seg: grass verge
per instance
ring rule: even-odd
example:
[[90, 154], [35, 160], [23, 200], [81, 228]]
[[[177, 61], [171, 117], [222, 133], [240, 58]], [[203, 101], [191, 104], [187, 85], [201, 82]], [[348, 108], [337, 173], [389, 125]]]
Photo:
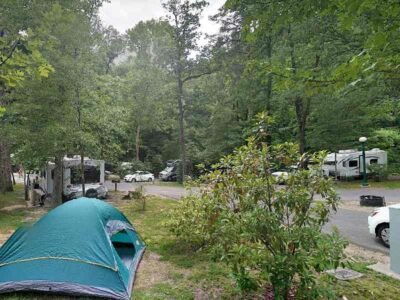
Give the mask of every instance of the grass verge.
[[[388, 180], [384, 181], [377, 182], [373, 181], [368, 181], [369, 185], [369, 187], [374, 188], [398, 189], [400, 188], [400, 181]], [[355, 181], [343, 181], [337, 182], [337, 188], [344, 189], [357, 189], [361, 187], [361, 185], [362, 181], [358, 180], [353, 180]]]
[[10, 206], [15, 205], [25, 205], [24, 194], [24, 189], [23, 184], [18, 184], [14, 185], [14, 191], [3, 194], [0, 193], [0, 209]]

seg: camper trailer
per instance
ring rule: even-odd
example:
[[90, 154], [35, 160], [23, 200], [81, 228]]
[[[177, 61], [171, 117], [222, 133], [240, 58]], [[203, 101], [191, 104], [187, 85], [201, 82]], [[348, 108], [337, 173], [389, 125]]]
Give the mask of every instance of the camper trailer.
[[[105, 164], [103, 160], [95, 160], [86, 157], [84, 158], [85, 196], [99, 198], [106, 198], [108, 190], [105, 185]], [[81, 173], [81, 160], [80, 156], [75, 156], [71, 157], [64, 157], [63, 162], [63, 195], [66, 200], [77, 198], [83, 196], [82, 189], [80, 171]], [[52, 194], [54, 189], [54, 172], [55, 166], [54, 162], [48, 162], [45, 168], [42, 172], [39, 182], [40, 187], [48, 194]]]
[[[336, 176], [336, 178], [340, 178], [344, 179], [349, 178], [354, 178], [362, 176], [364, 169], [362, 155], [362, 151], [352, 150], [341, 150], [337, 153], [329, 153], [326, 158], [323, 165], [322, 169], [325, 176]], [[370, 172], [368, 166], [375, 164], [383, 165], [387, 165], [387, 152], [377, 148], [365, 151], [366, 161], [366, 173]]]

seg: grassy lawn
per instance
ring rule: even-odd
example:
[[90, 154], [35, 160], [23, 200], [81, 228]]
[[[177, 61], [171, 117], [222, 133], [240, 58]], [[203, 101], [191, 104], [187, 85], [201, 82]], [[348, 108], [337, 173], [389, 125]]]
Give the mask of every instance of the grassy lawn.
[[[384, 181], [378, 182], [372, 181], [368, 181], [370, 187], [373, 188], [378, 188], [395, 189], [399, 189], [400, 187], [400, 181]], [[353, 181], [341, 181], [336, 184], [337, 188], [346, 189], [356, 189], [360, 188], [361, 184], [361, 180], [355, 180]]]
[[22, 225], [25, 218], [27, 214], [26, 209], [22, 208], [18, 208], [10, 210], [3, 209], [12, 206], [23, 206], [25, 205], [23, 185], [18, 183], [14, 188], [15, 188], [14, 192], [9, 192], [4, 194], [0, 194], [0, 234], [4, 234]]
[[367, 263], [354, 263], [352, 266], [353, 269], [363, 274], [361, 278], [349, 281], [341, 281], [329, 275], [324, 275], [320, 277], [321, 282], [327, 283], [335, 287], [336, 296], [344, 296], [348, 299], [356, 300], [373, 299], [380, 299], [391, 300], [399, 299], [400, 289], [399, 281], [373, 271], [366, 267], [372, 263]]
[[176, 187], [183, 187], [185, 186], [181, 183], [174, 181], [176, 182], [168, 182], [160, 180], [158, 180], [153, 184], [161, 186]]
[[[130, 219], [147, 244], [147, 249], [138, 271], [134, 291], [134, 298], [140, 300], [149, 299], [265, 299], [264, 290], [259, 290], [251, 293], [243, 294], [237, 289], [228, 269], [224, 264], [212, 261], [207, 254], [200, 252], [195, 252], [187, 246], [180, 244], [165, 225], [168, 217], [167, 213], [177, 205], [177, 201], [161, 199], [156, 197], [148, 197], [146, 203], [146, 211], [142, 211], [142, 204], [134, 201], [118, 200], [118, 194], [113, 194], [113, 204], [123, 211], [126, 216]], [[353, 268], [365, 275], [361, 278], [351, 281], [340, 281], [328, 275], [320, 275], [320, 283], [334, 288], [337, 297], [345, 295], [348, 299], [397, 299], [400, 292], [400, 285], [398, 281], [379, 274], [366, 268], [367, 262], [354, 263]], [[9, 228], [16, 228], [25, 219], [24, 210], [17, 210], [11, 214], [0, 215], [1, 229], [4, 224]], [[49, 296], [34, 294], [14, 294], [6, 296], [3, 295], [2, 299], [78, 299], [72, 298]], [[0, 195], [0, 203], [2, 199]]]
[[23, 184], [16, 184], [18, 185], [14, 185], [14, 192], [8, 192], [4, 194], [0, 194], [0, 209], [1, 209], [8, 206], [15, 205], [25, 205], [24, 194], [24, 189]]
[[193, 299], [200, 296], [204, 299], [239, 299], [243, 298], [235, 286], [229, 275], [229, 271], [224, 264], [211, 262], [209, 257], [203, 253], [196, 253], [186, 246], [178, 243], [165, 224], [167, 217], [167, 212], [176, 206], [176, 201], [160, 199], [155, 197], [149, 197], [146, 203], [146, 212], [141, 212], [141, 204], [132, 203], [119, 207], [133, 223], [148, 246], [134, 289], [135, 299]]

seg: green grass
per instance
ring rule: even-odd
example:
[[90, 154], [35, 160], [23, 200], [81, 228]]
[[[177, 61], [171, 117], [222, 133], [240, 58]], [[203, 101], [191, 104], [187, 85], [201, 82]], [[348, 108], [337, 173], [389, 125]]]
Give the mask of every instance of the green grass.
[[15, 205], [25, 205], [23, 185], [19, 184], [14, 186], [14, 192], [8, 192], [4, 194], [0, 194], [0, 233], [6, 233], [15, 229], [23, 224], [23, 221], [27, 215], [27, 210], [23, 208], [14, 209], [9, 211], [5, 210], [1, 210], [3, 208]]
[[24, 224], [24, 219], [25, 219], [27, 215], [27, 211], [23, 209], [18, 209], [10, 211], [4, 212], [6, 211], [0, 211], [0, 233], [7, 233], [14, 230]]
[[[147, 249], [144, 258], [141, 263], [134, 289], [134, 299], [144, 300], [159, 299], [265, 299], [264, 289], [249, 293], [243, 294], [237, 289], [228, 269], [224, 264], [212, 261], [206, 253], [193, 251], [190, 247], [178, 242], [165, 223], [168, 219], [168, 212], [177, 205], [177, 201], [161, 199], [156, 197], [148, 197], [146, 201], [146, 210], [142, 212], [142, 203], [133, 200], [117, 201], [117, 205], [132, 222], [137, 230], [141, 235], [147, 245]], [[362, 278], [350, 281], [340, 281], [331, 276], [325, 274], [320, 277], [320, 284], [327, 285], [333, 288], [337, 296], [345, 295], [349, 299], [397, 299], [400, 292], [400, 285], [398, 281], [379, 274], [366, 268], [367, 263], [354, 263], [352, 268], [364, 274]], [[6, 225], [10, 228], [17, 228], [24, 216], [22, 210], [15, 210], [8, 216], [0, 215], [0, 227]], [[84, 298], [71, 298], [33, 294], [25, 294], [15, 293], [1, 299], [41, 300], [54, 299], [86, 299]], [[113, 194], [114, 199], [118, 199], [118, 194]]]
[[8, 206], [15, 205], [25, 205], [24, 194], [24, 188], [22, 184], [16, 184], [18, 185], [14, 185], [14, 191], [3, 194], [0, 193], [0, 209]]
[[161, 186], [176, 187], [183, 187], [185, 186], [181, 183], [177, 182], [169, 182], [158, 180], [153, 184]]
[[[135, 295], [135, 299], [194, 299], [196, 292], [207, 294], [210, 290], [218, 294], [218, 298], [223, 299], [241, 299], [242, 297], [236, 289], [233, 281], [229, 276], [229, 271], [225, 265], [211, 261], [209, 256], [202, 252], [194, 252], [191, 248], [186, 245], [179, 243], [165, 224], [168, 218], [168, 212], [176, 206], [177, 202], [173, 200], [167, 200], [154, 197], [149, 197], [146, 203], [146, 212], [141, 211], [141, 203], [133, 203], [121, 207], [122, 211], [133, 223], [135, 227], [141, 235], [147, 245], [147, 251], [155, 253], [159, 256], [160, 264], [155, 266], [159, 269], [161, 264], [168, 269], [166, 275], [167, 279], [160, 282], [151, 287], [141, 288], [139, 287], [134, 290]], [[144, 270], [146, 276], [151, 277], [153, 273], [158, 270]]]
[[373, 271], [367, 268], [368, 263], [356, 263], [351, 267], [355, 270], [363, 274], [363, 277], [354, 280], [346, 281], [341, 281], [329, 275], [324, 275], [320, 277], [321, 282], [329, 284], [335, 287], [336, 296], [346, 296], [347, 299], [357, 300], [372, 299], [383, 299], [387, 300], [394, 299], [392, 300], [399, 299], [400, 291], [400, 282], [397, 280]]
[[[369, 185], [369, 187], [376, 188], [396, 189], [400, 189], [400, 181], [384, 181], [378, 182], [372, 181], [368, 181]], [[353, 181], [341, 181], [336, 184], [337, 188], [346, 189], [356, 189], [360, 188], [361, 184], [361, 180], [355, 180]]]

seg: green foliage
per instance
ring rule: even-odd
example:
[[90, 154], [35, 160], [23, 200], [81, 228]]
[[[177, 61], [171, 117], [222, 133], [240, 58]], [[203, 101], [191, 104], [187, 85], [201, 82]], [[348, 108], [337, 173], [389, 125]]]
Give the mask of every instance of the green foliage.
[[[234, 153], [225, 157], [217, 164], [213, 166], [214, 171], [201, 177], [200, 181], [204, 184], [199, 194], [185, 198], [172, 215], [170, 225], [173, 232], [181, 239], [196, 247], [206, 246], [210, 248], [216, 258], [226, 262], [230, 267], [241, 288], [253, 288], [257, 282], [263, 279], [268, 280], [272, 285], [276, 299], [284, 299], [292, 288], [296, 287], [298, 295], [304, 298], [313, 298], [326, 294], [316, 283], [316, 275], [327, 268], [339, 266], [345, 243], [336, 233], [326, 234], [321, 232], [322, 227], [328, 220], [331, 209], [335, 212], [339, 201], [331, 180], [323, 178], [318, 171], [326, 154], [320, 153], [300, 156], [296, 149], [296, 145], [288, 143], [269, 147], [262, 139], [262, 135], [258, 134], [248, 139], [247, 144], [236, 149]], [[278, 187], [278, 179], [271, 174], [274, 169], [282, 166], [303, 165], [305, 160], [316, 162], [308, 170], [301, 168], [294, 172], [290, 173], [284, 187]], [[317, 200], [313, 198], [317, 194], [322, 194], [323, 200]]]
[[389, 174], [387, 166], [382, 164], [375, 164], [367, 166], [370, 172], [371, 172], [373, 177], [375, 181], [381, 181], [387, 179]]
[[369, 146], [373, 148], [379, 148], [388, 151], [388, 168], [391, 173], [400, 173], [400, 131], [396, 128], [386, 128], [380, 129], [375, 131], [371, 137], [368, 142]]

